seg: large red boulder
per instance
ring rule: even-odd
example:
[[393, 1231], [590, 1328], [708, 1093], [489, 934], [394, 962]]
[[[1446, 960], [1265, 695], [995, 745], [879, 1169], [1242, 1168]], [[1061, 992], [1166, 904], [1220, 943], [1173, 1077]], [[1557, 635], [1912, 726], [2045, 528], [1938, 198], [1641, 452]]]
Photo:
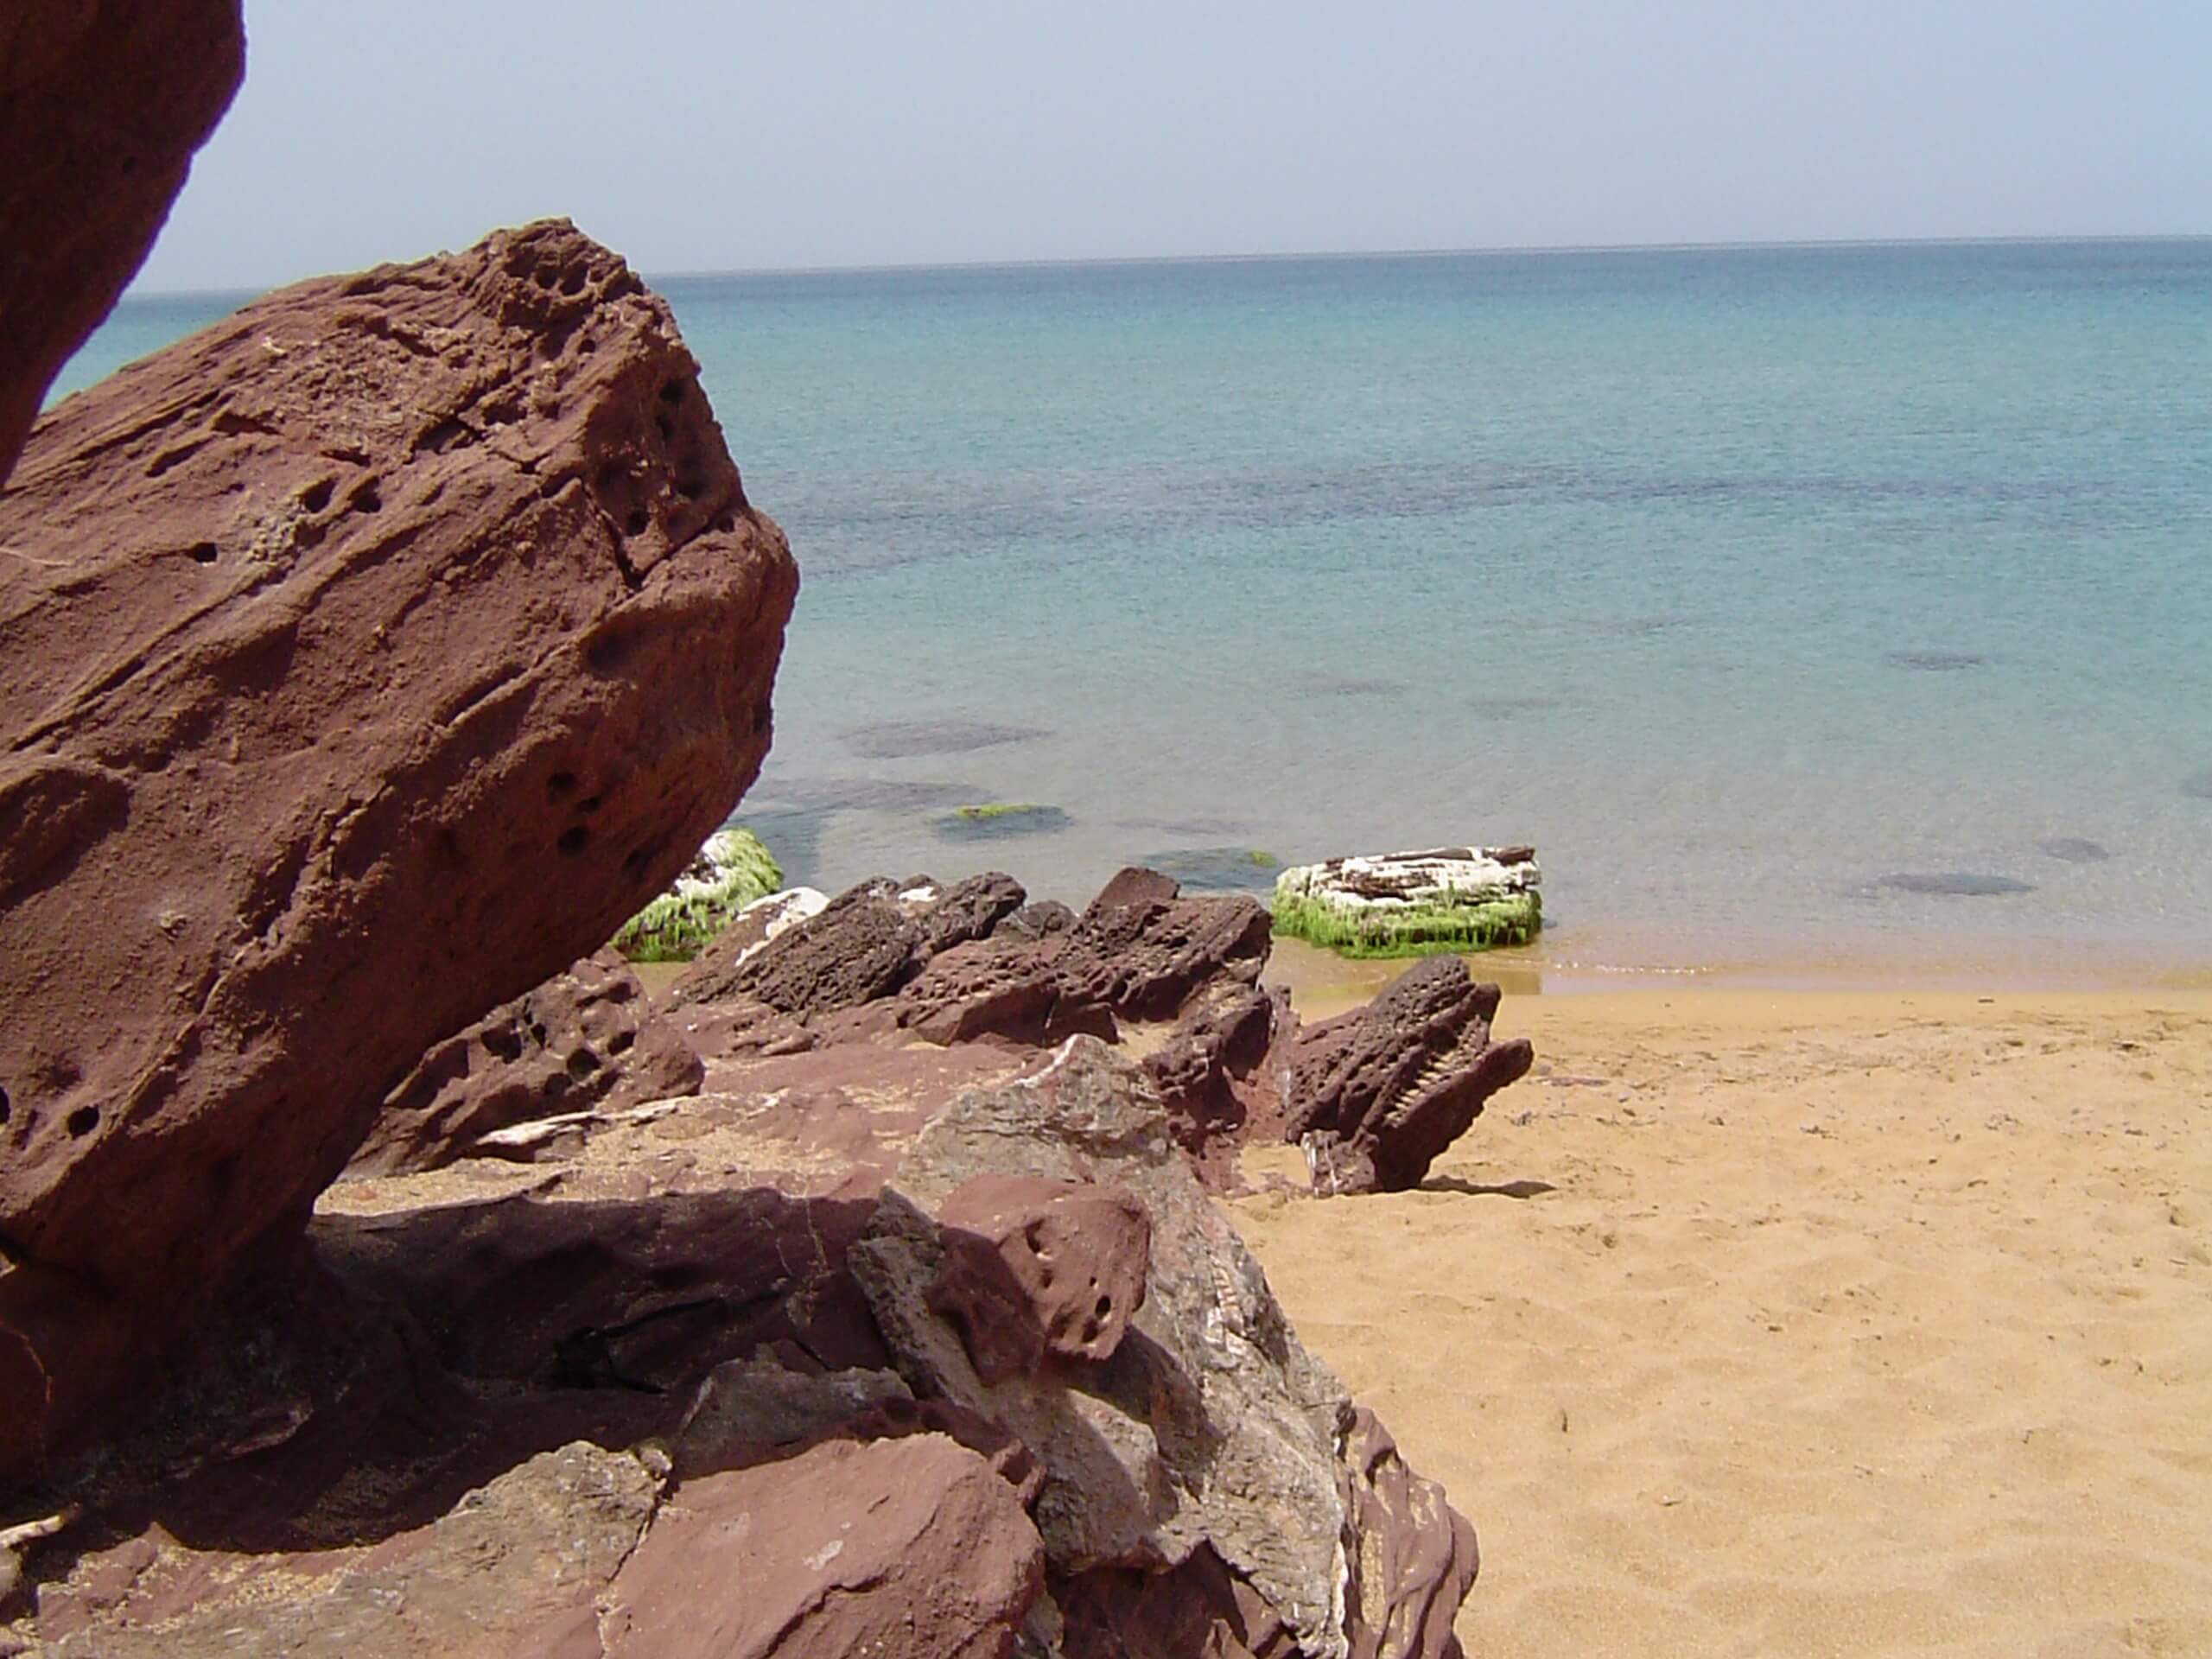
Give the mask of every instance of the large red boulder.
[[168, 0], [153, 6], [109, 0], [10, 0], [0, 11], [0, 485], [3, 486], [53, 377], [103, 318], [144, 259], [188, 172], [190, 161], [235, 94], [245, 69], [240, 0]]
[[669, 311], [622, 262], [561, 220], [495, 234], [467, 253], [295, 286], [65, 402], [41, 422], [0, 505], [0, 1478], [66, 1434], [130, 1352], [169, 1332], [256, 1241], [296, 1228], [425, 1049], [597, 947], [681, 868], [754, 777], [770, 741], [770, 690], [797, 580], [781, 532], [750, 506]]
[[836, 1659], [875, 1653], [910, 1659], [1005, 1659], [1044, 1583], [1043, 1546], [1014, 1490], [982, 1456], [939, 1434], [871, 1441], [832, 1440], [790, 1460], [687, 1481], [615, 1579], [598, 1634], [606, 1659]]

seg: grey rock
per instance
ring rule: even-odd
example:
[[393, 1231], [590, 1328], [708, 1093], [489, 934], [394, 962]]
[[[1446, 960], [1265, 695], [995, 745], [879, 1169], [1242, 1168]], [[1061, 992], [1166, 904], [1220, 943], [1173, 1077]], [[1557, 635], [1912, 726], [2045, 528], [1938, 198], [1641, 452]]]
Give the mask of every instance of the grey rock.
[[[1257, 1265], [1175, 1147], [1160, 1101], [1141, 1073], [1096, 1039], [1076, 1036], [1039, 1069], [1010, 1084], [965, 1092], [921, 1131], [849, 1259], [900, 1371], [918, 1395], [941, 1396], [1000, 1422], [1027, 1445], [1046, 1468], [1035, 1518], [1057, 1575], [1112, 1568], [1177, 1569], [1205, 1545], [1284, 1618], [1311, 1659], [1413, 1650], [1363, 1646], [1366, 1615], [1345, 1597], [1362, 1541], [1355, 1516], [1373, 1484], [1342, 1455], [1357, 1419], [1344, 1387], [1301, 1346]], [[1113, 1357], [1099, 1364], [1071, 1363], [988, 1386], [976, 1376], [955, 1325], [928, 1306], [944, 1249], [928, 1212], [972, 1177], [996, 1173], [1110, 1184], [1138, 1197], [1154, 1227], [1146, 1297]], [[1455, 1562], [1459, 1554], [1440, 1501], [1426, 1520], [1427, 1558]]]

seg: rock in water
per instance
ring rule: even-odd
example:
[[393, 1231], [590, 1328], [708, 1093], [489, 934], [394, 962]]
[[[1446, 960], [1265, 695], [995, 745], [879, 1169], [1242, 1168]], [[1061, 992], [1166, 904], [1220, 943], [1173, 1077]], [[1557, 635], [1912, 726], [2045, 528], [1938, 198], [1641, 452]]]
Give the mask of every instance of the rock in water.
[[145, 257], [188, 172], [189, 162], [233, 98], [245, 67], [240, 0], [175, 0], [152, 7], [105, 0], [12, 0], [0, 15], [0, 485], [4, 485], [53, 378], [107, 313]]
[[1274, 930], [1352, 957], [1367, 957], [1471, 951], [1530, 943], [1541, 927], [1540, 871], [1533, 849], [1523, 846], [1497, 849], [1454, 848], [1381, 855], [1345, 857], [1285, 870], [1276, 881], [1272, 908]]
[[759, 837], [747, 828], [732, 827], [715, 832], [670, 887], [625, 925], [613, 941], [614, 948], [632, 961], [690, 961], [747, 906], [783, 888], [783, 871]]
[[[920, 1132], [849, 1262], [901, 1373], [919, 1396], [938, 1398], [1004, 1426], [1045, 1465], [1035, 1510], [1071, 1654], [1111, 1650], [1081, 1628], [1089, 1611], [1140, 1630], [1158, 1625], [1140, 1604], [1189, 1601], [1222, 1632], [1281, 1622], [1307, 1656], [1442, 1656], [1452, 1653], [1448, 1621], [1475, 1573], [1474, 1537], [1433, 1484], [1408, 1475], [1334, 1376], [1302, 1347], [1255, 1263], [1170, 1139], [1166, 1112], [1140, 1071], [1093, 1039], [1075, 1036], [1041, 1068], [1006, 1085], [963, 1093]], [[1134, 1195], [1152, 1222], [1146, 1294], [1109, 1359], [1074, 1361], [988, 1383], [976, 1372], [957, 1325], [931, 1304], [946, 1263], [946, 1230], [931, 1218], [979, 1176], [1095, 1183]], [[1189, 1579], [1205, 1571], [1215, 1556], [1245, 1597], [1204, 1596]]]
[[1305, 1149], [1316, 1192], [1325, 1194], [1407, 1190], [1420, 1185], [1435, 1158], [1472, 1123], [1493, 1093], [1527, 1073], [1534, 1056], [1526, 1039], [1492, 1044], [1490, 1026], [1502, 996], [1497, 985], [1475, 983], [1464, 963], [1441, 957], [1411, 969], [1369, 1004], [1296, 1034], [1289, 1045], [1284, 1103], [1287, 1136]]
[[197, 1294], [272, 1230], [296, 1226], [426, 1049], [598, 946], [680, 870], [754, 777], [770, 740], [770, 690], [797, 579], [780, 531], [751, 508], [668, 310], [618, 258], [560, 221], [495, 234], [469, 252], [289, 288], [61, 404], [38, 424], [0, 509], [0, 649], [11, 669], [0, 685], [0, 1230], [14, 1266], [0, 1280], [0, 1475], [69, 1433], [101, 1386], [127, 1379], [127, 1354], [175, 1328]]

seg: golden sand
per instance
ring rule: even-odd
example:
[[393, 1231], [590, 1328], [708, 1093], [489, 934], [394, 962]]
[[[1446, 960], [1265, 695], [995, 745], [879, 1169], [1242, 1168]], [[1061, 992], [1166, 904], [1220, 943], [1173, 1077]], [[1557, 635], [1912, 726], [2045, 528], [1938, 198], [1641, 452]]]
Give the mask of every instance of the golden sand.
[[2200, 990], [2057, 995], [1773, 994], [1700, 989], [1508, 998], [1498, 1028], [1536, 1040], [1539, 1071], [1503, 1094], [1419, 1193], [1325, 1201], [1271, 1192], [1231, 1206], [1299, 1328], [1478, 1524], [1484, 1567], [1459, 1627], [1476, 1656], [2212, 1654], [2212, 995]]

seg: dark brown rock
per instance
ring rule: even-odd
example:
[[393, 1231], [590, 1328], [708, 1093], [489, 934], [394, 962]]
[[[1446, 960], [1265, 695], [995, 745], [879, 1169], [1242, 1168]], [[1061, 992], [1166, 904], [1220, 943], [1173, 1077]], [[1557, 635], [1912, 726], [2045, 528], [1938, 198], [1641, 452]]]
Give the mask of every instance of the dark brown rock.
[[1163, 1573], [1102, 1568], [1057, 1583], [1052, 1591], [1065, 1624], [1062, 1643], [1064, 1659], [1300, 1659], [1302, 1651], [1282, 1617], [1247, 1582], [1229, 1570], [1211, 1547], [1200, 1546], [1181, 1566]]
[[184, 182], [191, 159], [229, 105], [244, 72], [244, 39], [239, 0], [181, 0], [151, 7], [109, 0], [13, 0], [0, 14], [0, 486], [4, 486], [53, 378], [103, 318], [138, 269]]
[[922, 931], [893, 882], [879, 880], [861, 884], [836, 897], [822, 912], [791, 927], [739, 963], [727, 967], [711, 947], [671, 988], [672, 1001], [704, 1001], [723, 994], [742, 996], [788, 1014], [828, 1014], [887, 996], [911, 977], [924, 959]]
[[611, 1113], [658, 1099], [696, 1095], [704, 1076], [704, 1065], [671, 1023], [654, 1014], [643, 987], [620, 955], [608, 949], [577, 962], [537, 989], [496, 1009], [467, 1031], [433, 1047], [386, 1103], [369, 1136], [347, 1167], [352, 1174], [381, 1174], [431, 1169], [487, 1150], [485, 1135], [547, 1116], [594, 1111]]
[[1498, 986], [1475, 983], [1464, 961], [1449, 956], [1430, 958], [1410, 969], [1369, 1004], [1300, 1033], [1290, 1041], [1285, 1108], [1287, 1136], [1306, 1149], [1316, 1192], [1327, 1193], [1408, 1190], [1421, 1184], [1434, 1159], [1472, 1123], [1493, 1093], [1527, 1072], [1534, 1054], [1526, 1039], [1492, 1044], [1490, 1024], [1501, 999]]
[[1122, 1020], [1173, 1020], [1201, 988], [1222, 980], [1255, 984], [1272, 941], [1266, 908], [1249, 897], [1182, 898], [1175, 882], [1149, 871], [1125, 870], [1114, 879], [1084, 912], [1054, 959], [1061, 1004], [1067, 1008], [1103, 1008]]
[[0, 1229], [16, 1266], [0, 1279], [0, 1476], [72, 1431], [104, 1384], [263, 1236], [296, 1227], [425, 1049], [593, 949], [680, 868], [753, 777], [769, 740], [769, 690], [797, 579], [779, 531], [749, 506], [668, 311], [621, 262], [562, 222], [496, 234], [467, 254], [298, 285], [72, 398], [41, 422], [1, 505], [0, 617], [0, 821], [15, 825], [0, 855]]
[[1042, 1545], [1015, 1492], [981, 1457], [941, 1435], [929, 1434], [865, 1443], [832, 1440], [792, 1459], [686, 1482], [613, 1581], [610, 1608], [601, 1622], [606, 1659], [841, 1659], [868, 1654], [899, 1655], [903, 1659], [1005, 1659], [1043, 1583]]
[[1004, 919], [1023, 908], [1027, 895], [1014, 878], [1001, 873], [988, 873], [967, 879], [944, 890], [920, 918], [924, 954], [932, 957], [956, 945], [988, 937]]
[[1243, 1093], [1270, 1053], [1280, 1012], [1274, 997], [1257, 986], [1229, 980], [1201, 992], [1161, 1046], [1140, 1062], [1167, 1108], [1171, 1130], [1210, 1192], [1227, 1192], [1237, 1185], [1236, 1155], [1246, 1140], [1249, 1112]]
[[938, 1275], [928, 1292], [929, 1304], [957, 1325], [976, 1373], [988, 1384], [1033, 1372], [1047, 1358], [1097, 1363], [1110, 1357], [1144, 1297], [1149, 1262], [1150, 1224], [1142, 1203], [1126, 1191], [1090, 1184], [986, 1172], [956, 1187], [938, 1209], [944, 1251]]

